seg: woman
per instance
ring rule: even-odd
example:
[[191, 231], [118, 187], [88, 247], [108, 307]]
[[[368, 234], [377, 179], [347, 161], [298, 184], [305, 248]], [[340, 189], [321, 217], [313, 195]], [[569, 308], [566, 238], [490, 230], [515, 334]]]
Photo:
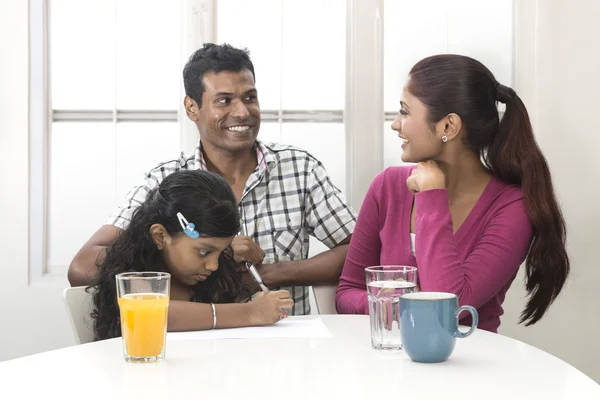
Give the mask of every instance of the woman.
[[[565, 245], [566, 235], [565, 223], [555, 196], [547, 163], [535, 141], [526, 108], [514, 90], [499, 83], [483, 64], [468, 57], [456, 55], [438, 55], [422, 60], [413, 67], [403, 91], [400, 111], [392, 126], [402, 140], [403, 160], [418, 165], [388, 168], [374, 179], [362, 205], [336, 295], [336, 305], [340, 313], [368, 313], [364, 268], [373, 265], [398, 264], [418, 266], [420, 290], [456, 293], [460, 303], [475, 306], [479, 313], [479, 328], [497, 333], [505, 295], [522, 262], [526, 262], [526, 288], [530, 297], [520, 319], [528, 325], [538, 322], [561, 291], [570, 270], [570, 264]], [[496, 102], [507, 104], [504, 116], [500, 121]], [[470, 317], [464, 317], [460, 323], [470, 325]]]
[[[272, 324], [287, 316], [286, 308], [292, 307], [293, 302], [288, 291], [273, 291], [245, 304], [229, 304], [248, 296], [235, 263], [230, 245], [239, 228], [240, 219], [234, 194], [225, 180], [209, 171], [178, 171], [166, 177], [157, 188], [149, 192], [145, 201], [135, 212], [127, 229], [122, 232], [108, 250], [96, 276], [93, 312], [95, 339], [100, 340], [121, 336], [119, 310], [117, 302], [115, 276], [120, 273], [134, 271], [165, 271], [171, 274], [170, 303], [168, 317], [168, 330], [173, 331], [236, 327]], [[213, 305], [216, 313], [216, 325], [213, 313]]]

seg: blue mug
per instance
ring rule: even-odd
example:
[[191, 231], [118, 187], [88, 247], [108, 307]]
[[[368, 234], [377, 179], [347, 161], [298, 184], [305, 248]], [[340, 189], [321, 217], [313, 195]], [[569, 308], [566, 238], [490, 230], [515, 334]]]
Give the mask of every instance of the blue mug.
[[[471, 306], [458, 306], [458, 297], [452, 293], [434, 292], [414, 292], [400, 296], [400, 325], [402, 348], [411, 359], [416, 362], [433, 363], [446, 361], [453, 352], [457, 338], [465, 338], [475, 331], [478, 323], [478, 314], [475, 308]], [[471, 329], [465, 333], [458, 330], [458, 315], [463, 311], [469, 311], [473, 321]]]

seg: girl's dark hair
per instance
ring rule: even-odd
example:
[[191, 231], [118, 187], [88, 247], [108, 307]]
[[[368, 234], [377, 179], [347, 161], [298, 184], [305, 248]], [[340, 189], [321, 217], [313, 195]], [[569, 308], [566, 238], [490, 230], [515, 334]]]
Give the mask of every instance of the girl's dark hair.
[[[535, 140], [527, 111], [522, 101], [514, 90], [497, 82], [491, 71], [478, 61], [465, 56], [445, 54], [426, 58], [417, 63], [409, 73], [408, 90], [427, 107], [429, 123], [436, 123], [450, 113], [454, 113], [461, 117], [466, 134], [464, 140], [469, 149], [480, 156], [484, 164], [493, 175], [506, 183], [521, 186], [525, 208], [533, 228], [533, 236], [526, 262], [526, 287], [529, 299], [519, 321], [531, 325], [540, 320], [562, 289], [570, 270], [570, 263], [566, 248], [566, 231], [565, 222], [555, 195], [548, 164]], [[500, 121], [497, 106], [498, 101], [506, 104], [506, 111]]]
[[[223, 178], [209, 171], [177, 171], [167, 176], [158, 187], [149, 192], [144, 203], [135, 211], [129, 225], [116, 239], [112, 246], [107, 249], [106, 256], [100, 265], [95, 281], [90, 287], [94, 289], [93, 302], [94, 335], [96, 341], [121, 336], [119, 311], [117, 300], [115, 276], [120, 273], [134, 271], [166, 271], [162, 256], [150, 234], [150, 227], [154, 224], [162, 224], [171, 236], [176, 238], [184, 234], [176, 214], [180, 211], [188, 221], [194, 224], [201, 237], [228, 237], [238, 234], [240, 219], [235, 196], [228, 184]], [[232, 302], [246, 292], [235, 264], [230, 247], [220, 255], [219, 267], [207, 280], [192, 287], [194, 302]]]

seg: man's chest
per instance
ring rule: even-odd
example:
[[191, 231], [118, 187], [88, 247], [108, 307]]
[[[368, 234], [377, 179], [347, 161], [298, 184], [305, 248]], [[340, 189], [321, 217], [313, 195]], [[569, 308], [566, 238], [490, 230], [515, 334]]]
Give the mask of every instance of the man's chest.
[[267, 182], [261, 182], [246, 192], [242, 198], [240, 210], [242, 227], [241, 231], [255, 240], [265, 253], [265, 263], [274, 263], [305, 258], [308, 251], [308, 234], [304, 223], [305, 219], [305, 191], [301, 186], [278, 180], [271, 180]]

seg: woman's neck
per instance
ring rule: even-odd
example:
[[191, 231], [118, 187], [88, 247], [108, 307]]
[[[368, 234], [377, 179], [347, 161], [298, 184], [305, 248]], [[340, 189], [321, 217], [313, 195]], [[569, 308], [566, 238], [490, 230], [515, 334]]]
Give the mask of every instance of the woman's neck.
[[438, 164], [444, 173], [446, 178], [446, 185], [450, 202], [457, 198], [462, 197], [471, 193], [481, 193], [481, 187], [486, 187], [492, 177], [480, 161], [479, 156], [471, 152], [465, 152], [449, 157], [445, 160], [438, 161]]

